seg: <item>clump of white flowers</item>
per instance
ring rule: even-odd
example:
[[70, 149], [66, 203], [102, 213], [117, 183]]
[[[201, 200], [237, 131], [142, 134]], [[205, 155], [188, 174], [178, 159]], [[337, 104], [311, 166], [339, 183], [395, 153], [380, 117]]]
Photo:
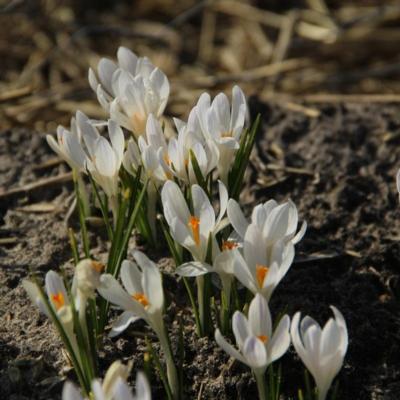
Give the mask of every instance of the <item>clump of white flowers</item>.
[[[132, 394], [126, 382], [129, 370], [118, 362], [111, 365], [102, 384], [98, 378], [98, 348], [108, 327], [110, 337], [118, 336], [137, 320], [144, 320], [159, 340], [163, 361], [147, 340], [149, 352], [163, 382], [168, 400], [181, 400], [184, 396], [183, 363], [184, 351], [172, 344], [164, 318], [168, 304], [164, 297], [162, 270], [142, 252], [129, 249], [132, 232], [138, 232], [144, 237], [148, 251], [161, 250], [166, 243], [176, 264], [176, 279], [185, 285], [196, 322], [198, 336], [211, 336], [213, 331], [217, 344], [231, 356], [250, 367], [255, 376], [260, 399], [279, 398], [279, 385], [266, 385], [265, 372], [270, 374], [269, 383], [277, 381], [271, 365], [286, 353], [292, 341], [299, 356], [315, 380], [320, 400], [324, 399], [343, 362], [347, 348], [347, 328], [342, 314], [332, 306], [335, 317], [322, 328], [308, 316], [300, 322], [300, 313], [295, 314], [291, 324], [289, 315], [282, 315], [273, 325], [268, 302], [295, 261], [295, 247], [305, 234], [307, 224], [303, 221], [300, 227], [297, 207], [290, 199], [280, 204], [272, 199], [254, 206], [249, 220], [242, 212], [240, 201], [244, 178], [260, 122], [260, 116], [251, 122], [245, 94], [238, 86], [233, 86], [230, 97], [221, 92], [213, 98], [204, 92], [188, 114], [187, 121], [175, 118], [168, 125], [165, 113], [170, 93], [169, 81], [163, 72], [144, 57], [138, 57], [128, 49], [119, 47], [116, 61], [102, 57], [96, 68], [89, 70], [89, 82], [107, 116], [105, 121], [93, 120], [78, 110], [69, 128], [58, 127], [56, 138], [47, 135], [48, 144], [73, 170], [83, 256], [74, 230], [69, 231], [75, 266], [72, 282], [51, 270], [46, 275], [44, 291], [36, 280], [24, 281], [23, 285], [34, 303], [49, 317], [60, 334], [81, 386], [80, 390], [70, 383], [64, 385], [63, 400], [88, 398], [97, 400], [130, 399], [151, 400], [150, 387], [144, 375], [138, 372], [136, 383], [136, 395]], [[96, 232], [90, 232], [85, 222], [95, 209], [100, 210], [110, 243], [107, 261], [103, 264], [94, 260], [91, 239]], [[115, 320], [109, 322], [111, 304], [123, 311]], [[231, 332], [237, 345], [230, 345]], [[400, 193], [400, 171], [396, 181]], [[184, 338], [182, 325], [179, 338]]]

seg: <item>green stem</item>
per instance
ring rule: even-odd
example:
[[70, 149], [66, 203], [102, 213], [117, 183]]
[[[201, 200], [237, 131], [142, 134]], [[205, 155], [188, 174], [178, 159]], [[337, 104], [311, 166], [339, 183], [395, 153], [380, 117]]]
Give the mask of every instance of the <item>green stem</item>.
[[256, 372], [254, 371], [255, 376], [256, 380], [259, 398], [259, 400], [267, 400], [267, 394], [265, 381], [264, 377], [264, 373]]

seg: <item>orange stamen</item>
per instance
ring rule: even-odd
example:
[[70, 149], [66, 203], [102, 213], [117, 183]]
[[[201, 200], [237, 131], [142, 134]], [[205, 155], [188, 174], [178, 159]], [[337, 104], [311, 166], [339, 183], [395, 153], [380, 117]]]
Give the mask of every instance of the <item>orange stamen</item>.
[[142, 293], [136, 293], [132, 295], [132, 298], [139, 302], [139, 303], [145, 307], [146, 307], [150, 304], [146, 296]]
[[184, 165], [186, 169], [187, 168], [189, 163], [189, 159], [185, 159], [184, 161]]
[[222, 245], [222, 251], [228, 250], [232, 250], [238, 247], [238, 243], [237, 243], [233, 241], [227, 241], [223, 240]]
[[195, 241], [196, 245], [199, 245], [200, 243], [200, 234], [199, 230], [200, 226], [200, 219], [194, 216], [191, 216], [189, 219], [188, 226], [192, 229], [192, 233], [194, 241]]
[[265, 344], [267, 342], [268, 338], [268, 336], [264, 335], [260, 335], [256, 337], [261, 341], [261, 342]]
[[58, 293], [51, 295], [51, 299], [57, 311], [62, 307], [66, 304], [65, 303], [64, 296], [62, 292], [58, 292]]
[[262, 289], [265, 278], [268, 273], [269, 269], [268, 267], [263, 265], [257, 264], [256, 267], [256, 275], [258, 284], [261, 289]]
[[99, 273], [103, 272], [103, 271], [105, 268], [104, 264], [101, 263], [96, 261], [92, 261], [92, 265], [91, 265], [94, 270]]

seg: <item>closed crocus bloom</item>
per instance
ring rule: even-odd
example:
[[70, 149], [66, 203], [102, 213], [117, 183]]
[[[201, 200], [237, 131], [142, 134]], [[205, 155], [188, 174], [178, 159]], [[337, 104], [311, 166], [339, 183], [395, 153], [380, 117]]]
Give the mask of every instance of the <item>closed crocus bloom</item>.
[[[126, 380], [129, 374], [130, 367], [123, 365], [120, 361], [116, 361], [109, 368], [104, 379], [103, 383], [98, 379], [93, 380], [92, 385], [92, 389], [90, 399], [95, 400], [151, 400], [151, 392], [150, 387], [145, 376], [142, 372], [138, 372], [136, 379], [136, 395], [133, 395], [129, 386], [127, 385]], [[66, 382], [64, 385], [62, 395], [62, 400], [86, 400], [81, 394], [79, 390], [70, 382]]]
[[89, 82], [93, 90], [96, 92], [99, 102], [106, 111], [110, 113], [110, 117], [115, 120], [122, 126], [131, 131], [138, 137], [145, 132], [147, 118], [149, 114], [153, 114], [156, 118], [160, 118], [164, 111], [169, 95], [170, 89], [168, 80], [164, 73], [156, 67], [146, 58], [139, 58], [129, 50], [121, 46], [117, 52], [118, 64], [108, 59], [102, 58], [97, 67], [98, 77], [91, 68], [89, 71]]
[[115, 121], [108, 120], [108, 133], [110, 138], [110, 142], [104, 137], [100, 135], [96, 128], [87, 120], [82, 120], [78, 122], [82, 131], [84, 141], [88, 151], [89, 156], [86, 162], [86, 166], [96, 182], [100, 185], [108, 197], [115, 197], [118, 193], [118, 176], [123, 157], [125, 142], [124, 136], [122, 130]]
[[284, 240], [278, 240], [267, 247], [262, 239], [262, 235], [257, 226], [251, 224], [246, 231], [243, 246], [243, 254], [238, 250], [234, 250], [234, 273], [237, 279], [254, 294], [259, 293], [269, 300], [273, 292], [279, 283], [287, 273], [294, 259], [294, 245], [290, 242], [285, 244]]
[[169, 226], [172, 237], [182, 246], [189, 250], [195, 261], [199, 261], [204, 262], [206, 258], [209, 239], [211, 237], [213, 248], [213, 253], [219, 249], [214, 236], [226, 226], [227, 219], [223, 219], [226, 210], [228, 195], [226, 187], [219, 181], [220, 210], [217, 219], [213, 208], [207, 195], [201, 187], [196, 184], [191, 186], [191, 196], [193, 203], [193, 212], [192, 214], [179, 187], [174, 181], [167, 181], [163, 187], [161, 194], [165, 218]]
[[214, 142], [210, 139], [204, 138], [201, 133], [199, 124], [197, 118], [196, 107], [190, 113], [187, 123], [178, 119], [173, 119], [178, 133], [177, 137], [171, 138], [168, 145], [168, 156], [164, 158], [167, 164], [170, 168], [170, 172], [186, 184], [191, 184], [198, 183], [193, 166], [190, 153], [192, 152], [196, 159], [201, 173], [204, 179], [216, 168], [219, 156], [218, 149]]
[[229, 220], [240, 239], [243, 240], [245, 236], [247, 228], [251, 224], [257, 226], [265, 243], [272, 243], [278, 240], [282, 240], [286, 242], [298, 243], [304, 235], [307, 225], [305, 221], [299, 231], [297, 231], [298, 223], [298, 212], [294, 203], [290, 200], [280, 205], [274, 200], [270, 200], [262, 204], [257, 205], [252, 212], [250, 223], [246, 219], [238, 203], [231, 198], [228, 203], [227, 213]]
[[82, 147], [82, 136], [76, 121], [78, 119], [87, 118], [84, 114], [77, 110], [76, 118], [72, 118], [69, 130], [60, 125], [57, 129], [56, 141], [53, 136], [47, 134], [46, 139], [49, 145], [52, 149], [55, 152], [73, 169], [79, 171], [83, 171], [85, 167], [86, 155]]
[[262, 375], [270, 364], [284, 355], [290, 344], [290, 336], [289, 332], [290, 322], [290, 317], [284, 314], [274, 332], [271, 317], [267, 301], [261, 295], [257, 294], [252, 301], [249, 308], [248, 318], [239, 311], [235, 312], [232, 319], [232, 328], [238, 349], [235, 348], [225, 340], [218, 328], [215, 333], [215, 339], [220, 347], [231, 356], [249, 366], [254, 372], [258, 376]]
[[229, 100], [225, 94], [219, 93], [212, 102], [208, 93], [203, 93], [199, 99], [196, 108], [198, 117], [202, 131], [206, 138], [212, 139], [217, 145], [219, 152], [218, 170], [220, 179], [227, 185], [228, 181], [228, 175], [236, 153], [240, 146], [240, 138], [246, 126], [248, 114], [246, 100], [242, 91], [238, 86], [234, 86], [232, 90], [232, 106], [230, 106]]
[[300, 312], [297, 312], [293, 318], [291, 329], [291, 333], [292, 341], [297, 353], [307, 368], [313, 376], [318, 389], [318, 400], [324, 400], [331, 385], [333, 380], [338, 373], [342, 366], [348, 345], [348, 336], [346, 324], [342, 314], [335, 307], [331, 306], [335, 318], [330, 318], [323, 328], [313, 319], [307, 315], [300, 321]]

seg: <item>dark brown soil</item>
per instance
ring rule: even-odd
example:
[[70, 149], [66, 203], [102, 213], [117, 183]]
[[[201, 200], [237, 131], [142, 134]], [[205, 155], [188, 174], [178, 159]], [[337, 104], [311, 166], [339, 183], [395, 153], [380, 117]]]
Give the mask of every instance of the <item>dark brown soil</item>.
[[[323, 322], [329, 315], [329, 305], [333, 304], [342, 311], [348, 323], [350, 343], [344, 367], [340, 375], [340, 399], [398, 399], [400, 395], [400, 366], [397, 358], [400, 353], [400, 279], [400, 207], [395, 185], [395, 173], [400, 164], [400, 105], [323, 105], [319, 107], [320, 117], [312, 118], [271, 105], [263, 105], [253, 100], [252, 113], [262, 112], [263, 124], [243, 198], [248, 210], [257, 202], [272, 198], [281, 201], [289, 197], [297, 204], [301, 218], [307, 220], [309, 226], [306, 236], [298, 246], [296, 261], [272, 298], [271, 308], [275, 316], [285, 309], [291, 315], [299, 309]], [[47, 320], [30, 303], [21, 286], [21, 280], [33, 270], [43, 277], [47, 270], [69, 265], [71, 256], [64, 220], [70, 201], [71, 185], [65, 184], [16, 196], [0, 197], [1, 226], [0, 269], [0, 399], [46, 399], [59, 398], [64, 377], [74, 378], [62, 353], [60, 343]], [[233, 362], [210, 339], [197, 339], [193, 329], [193, 319], [182, 287], [169, 272], [170, 261], [160, 254], [156, 259], [166, 272], [167, 298], [174, 301], [169, 307], [167, 321], [175, 334], [178, 330], [177, 316], [183, 320], [186, 350], [184, 369], [188, 398], [195, 398], [202, 389], [202, 399], [249, 399], [255, 397], [255, 384], [245, 366]], [[54, 157], [41, 134], [15, 130], [1, 132], [0, 137], [0, 187], [5, 190], [67, 171], [63, 164], [39, 169], [35, 167]], [[107, 339], [100, 359], [103, 371], [113, 359], [134, 360], [134, 369], [141, 368], [145, 346], [140, 333], [146, 331], [144, 324], [138, 324], [114, 341]], [[282, 360], [285, 398], [293, 397], [302, 381], [302, 366], [291, 350]], [[97, 254], [104, 256], [105, 245], [93, 227], [92, 245]], [[39, 202], [54, 205], [52, 212], [34, 212], [26, 206]], [[157, 380], [154, 384], [156, 400], [164, 397]], [[8, 244], [4, 244], [4, 238], [11, 238]]]

